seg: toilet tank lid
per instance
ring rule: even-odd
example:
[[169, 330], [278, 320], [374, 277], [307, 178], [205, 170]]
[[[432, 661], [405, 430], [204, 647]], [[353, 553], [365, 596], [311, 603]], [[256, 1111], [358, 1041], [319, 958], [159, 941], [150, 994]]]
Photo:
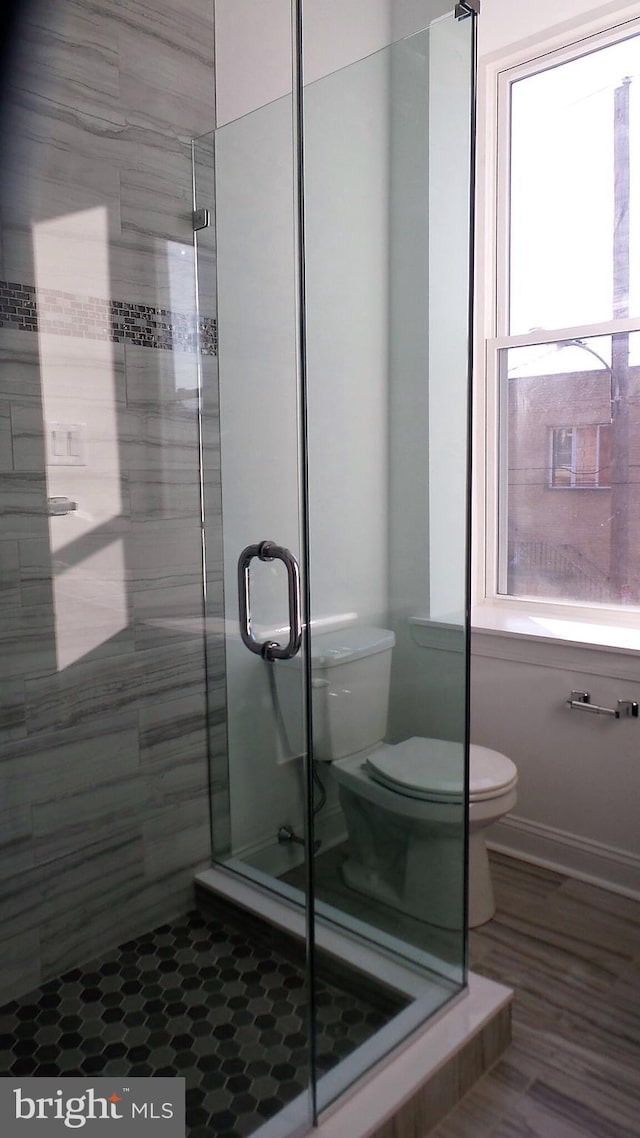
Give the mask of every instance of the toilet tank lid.
[[317, 634], [311, 633], [311, 660], [314, 668], [327, 668], [347, 663], [352, 660], [392, 649], [395, 643], [395, 636], [392, 631], [376, 627], [360, 625], [352, 625], [339, 630]]

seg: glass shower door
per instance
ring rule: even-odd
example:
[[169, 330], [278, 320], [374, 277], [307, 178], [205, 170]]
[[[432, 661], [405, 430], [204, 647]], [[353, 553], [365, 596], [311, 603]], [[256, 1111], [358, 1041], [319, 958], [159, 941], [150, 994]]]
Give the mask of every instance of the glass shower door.
[[[264, 881], [279, 874], [283, 857], [286, 866], [304, 861], [306, 799], [303, 649], [301, 643], [302, 514], [299, 466], [299, 413], [295, 281], [292, 103], [290, 95], [227, 125], [194, 143], [196, 201], [209, 207], [213, 224], [199, 234], [198, 248], [201, 324], [206, 306], [217, 315], [217, 354], [202, 355], [203, 465], [207, 549], [219, 548], [208, 522], [221, 513], [207, 508], [209, 495], [219, 496], [222, 478], [223, 564], [207, 562], [207, 575], [224, 574], [224, 611], [207, 611], [209, 636], [225, 638], [227, 736], [213, 739], [212, 815], [215, 857]], [[275, 680], [281, 659], [294, 656], [298, 665], [287, 673], [286, 694]], [[220, 418], [220, 456], [212, 454]]]
[[[471, 147], [474, 18], [462, 19], [437, 0], [427, 5], [430, 25], [319, 77], [314, 41], [304, 43], [309, 75], [302, 97], [305, 314], [304, 342], [297, 340], [296, 174], [301, 154], [294, 142], [294, 103], [288, 95], [218, 129], [194, 144], [196, 206], [210, 209], [212, 223], [198, 235], [201, 322], [217, 317], [217, 335], [201, 358], [203, 475], [207, 578], [224, 575], [224, 608], [207, 607], [207, 637], [224, 640], [226, 672], [209, 677], [213, 855], [217, 863], [287, 907], [292, 932], [308, 938], [310, 1017], [304, 1028], [313, 1059], [311, 1083], [319, 1110], [464, 987], [466, 980], [466, 873], [468, 746], [467, 460]], [[387, 687], [369, 701], [381, 723], [378, 736], [336, 750], [332, 730], [356, 693], [358, 672], [343, 673], [331, 662], [363, 659], [366, 674], [381, 644], [391, 653]], [[296, 567], [310, 593], [309, 621], [298, 650]], [[387, 757], [387, 799], [360, 769]], [[417, 786], [406, 782], [411, 765], [418, 768]], [[222, 563], [208, 554], [222, 542]], [[208, 504], [222, 496], [222, 514]]]
[[[288, 1105], [298, 1127], [313, 1117], [312, 1095], [309, 957], [306, 684], [302, 639], [303, 519], [299, 452], [301, 424], [299, 409], [294, 190], [293, 104], [290, 94], [193, 142], [195, 205], [204, 211], [196, 241], [201, 356], [202, 485], [206, 584], [224, 582], [224, 603], [215, 607], [220, 588], [206, 589], [205, 624], [210, 659], [218, 659], [223, 645], [224, 673], [208, 675], [210, 780], [213, 860], [228, 882], [226, 898], [247, 908], [246, 889], [255, 886], [268, 896], [278, 891], [280, 874], [294, 866], [302, 871], [300, 886], [286, 886], [288, 909], [279, 919], [289, 931], [276, 935], [264, 923], [279, 923], [272, 907], [247, 925], [264, 973], [247, 990], [241, 1059], [248, 1055], [252, 1082], [242, 1134], [249, 1133], [250, 1117], [264, 1121]], [[276, 674], [290, 661], [285, 692]]]

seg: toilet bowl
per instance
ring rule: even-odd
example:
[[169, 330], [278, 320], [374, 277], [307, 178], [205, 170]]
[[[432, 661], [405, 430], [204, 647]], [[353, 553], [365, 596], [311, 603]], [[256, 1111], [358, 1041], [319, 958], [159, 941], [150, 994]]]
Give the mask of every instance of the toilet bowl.
[[[331, 773], [337, 782], [349, 836], [349, 854], [342, 871], [349, 886], [415, 917], [444, 928], [460, 928], [463, 922], [464, 864], [462, 849], [465, 827], [463, 746], [449, 741], [415, 737], [394, 745], [382, 744], [366, 755], [348, 757], [331, 763]], [[493, 917], [495, 904], [484, 831], [516, 805], [517, 770], [508, 756], [474, 744], [470, 745], [469, 852], [468, 924], [474, 928]]]
[[[312, 699], [314, 758], [336, 782], [348, 832], [348, 855], [343, 867], [344, 880], [352, 888], [412, 916], [445, 928], [460, 929], [465, 919], [464, 896], [466, 808], [465, 801], [465, 751], [463, 743], [417, 736], [394, 744], [383, 743], [387, 728], [391, 660], [395, 637], [390, 630], [357, 625], [311, 637]], [[471, 744], [469, 759], [469, 820], [468, 923], [472, 928], [490, 919], [495, 909], [484, 831], [516, 805], [517, 770], [511, 759], [491, 749]], [[292, 715], [299, 714], [300, 662], [298, 657], [284, 662], [279, 672], [284, 703], [289, 699]]]

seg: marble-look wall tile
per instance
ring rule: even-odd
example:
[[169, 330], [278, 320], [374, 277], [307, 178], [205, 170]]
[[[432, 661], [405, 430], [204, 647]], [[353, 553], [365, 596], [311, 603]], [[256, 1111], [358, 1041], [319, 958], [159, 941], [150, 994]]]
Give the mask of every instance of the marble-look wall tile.
[[135, 707], [145, 688], [144, 662], [142, 653], [132, 654], [94, 661], [80, 661], [61, 672], [52, 670], [51, 674], [35, 680], [28, 680], [26, 686], [26, 711], [28, 731], [31, 736], [59, 730], [66, 730], [104, 714], [116, 716]]
[[136, 648], [140, 650], [184, 640], [186, 635], [197, 636], [202, 643], [203, 625], [202, 573], [194, 573], [192, 582], [170, 588], [148, 589], [135, 592], [133, 596], [133, 612]]
[[162, 407], [185, 406], [193, 410], [197, 407], [198, 389], [198, 362], [196, 356], [186, 353], [174, 353], [156, 352], [127, 344], [125, 348], [126, 388], [126, 398], [129, 409], [157, 410]]
[[[181, 51], [192, 52], [203, 59], [208, 64], [208, 82], [213, 80], [213, 12], [210, 0], [189, 0], [188, 15], [186, 19], [184, 0], [117, 0], [117, 18], [123, 30], [130, 28], [149, 29], [161, 40], [168, 44], [176, 44]], [[100, 0], [103, 4], [109, 0]]]
[[14, 401], [11, 408], [11, 426], [14, 467], [15, 471], [34, 472], [41, 472], [45, 467], [45, 440], [43, 414], [43, 408], [36, 403], [22, 404]]
[[27, 539], [18, 543], [20, 568], [20, 587], [22, 600], [25, 605], [52, 605], [52, 579], [53, 575], [51, 550], [48, 536], [35, 539]]
[[3, 327], [0, 331], [0, 398], [12, 401], [12, 397], [17, 398], [22, 402], [28, 404], [32, 400], [40, 403], [42, 396], [42, 389], [39, 364], [40, 363], [37, 337]]
[[128, 565], [133, 588], [137, 591], [154, 590], [191, 584], [196, 576], [201, 586], [202, 574], [202, 552], [200, 528], [189, 521], [168, 519], [140, 524], [133, 529], [128, 542]]
[[[0, 755], [0, 781], [3, 805], [18, 809], [27, 802], [33, 806], [47, 805], [63, 800], [69, 807], [74, 794], [94, 789], [114, 778], [125, 778], [137, 772], [139, 766], [137, 718], [135, 711], [116, 719], [106, 716], [96, 717], [88, 724], [65, 731], [54, 731], [38, 738], [37, 748], [31, 738], [21, 739], [5, 746]], [[72, 821], [72, 811], [68, 811], [67, 820]]]
[[[75, 788], [68, 797], [59, 794], [48, 802], [32, 806], [34, 856], [39, 863], [60, 859], [71, 853], [85, 849], [89, 832], [95, 840], [111, 838], [122, 832], [131, 832], [140, 824], [148, 809], [145, 779], [137, 769], [124, 775], [102, 779], [94, 786], [81, 789]], [[137, 739], [134, 735], [129, 745], [133, 756], [137, 757]]]
[[117, 943], [124, 929], [135, 923], [134, 911], [143, 883], [142, 868], [144, 853], [141, 836], [137, 830], [83, 846], [80, 851], [39, 869], [43, 898], [39, 919], [43, 979], [59, 974], [66, 967], [91, 957], [100, 944]]
[[[142, 661], [142, 666], [145, 671], [146, 680], [143, 699], [145, 707], [156, 701], [161, 696], [174, 698], [185, 697], [204, 692], [210, 682], [210, 672], [204, 673], [203, 644], [201, 633], [199, 629], [196, 634], [190, 638], [164, 647], [136, 652], [136, 658]], [[215, 670], [212, 678], [215, 685]]]
[[188, 407], [167, 405], [154, 409], [127, 412], [127, 437], [123, 447], [123, 458], [129, 471], [146, 470], [158, 471], [159, 476], [170, 482], [174, 468], [179, 467], [190, 473], [192, 480], [199, 482], [199, 437], [197, 412]]
[[[191, 900], [193, 871], [210, 857], [208, 741], [217, 753], [216, 784], [224, 800], [224, 659], [220, 639], [211, 640], [211, 686], [207, 697], [204, 653], [197, 359], [192, 208], [191, 136], [213, 127], [213, 6], [209, 0], [183, 0], [59, 0], [55, 10], [43, 3], [33, 20], [12, 97], [13, 137], [2, 159], [9, 172], [0, 189], [2, 280], [15, 283], [2, 293], [0, 328], [0, 642], [5, 676], [0, 707], [0, 810], [6, 812], [0, 862], [0, 960], [8, 999], [105, 948], [185, 910]], [[207, 370], [207, 480], [213, 533], [221, 543], [216, 365]], [[51, 423], [82, 424], [84, 447], [79, 464], [52, 463]], [[78, 507], [66, 517], [50, 517], [47, 498], [68, 495]], [[221, 596], [221, 550], [210, 549], [210, 593]], [[214, 327], [210, 319], [202, 334], [206, 352], [212, 350]]]
[[3, 474], [2, 483], [2, 494], [0, 498], [0, 540], [39, 537], [46, 529], [48, 516], [46, 479], [43, 472], [25, 473], [16, 473], [12, 472]]
[[[194, 260], [192, 238], [176, 241], [145, 234], [131, 230], [123, 230], [117, 243], [112, 247], [110, 263], [113, 295], [136, 299], [140, 303], [185, 313], [193, 314], [195, 310]], [[188, 180], [190, 176], [187, 152], [182, 157], [182, 180]]]
[[4, 744], [12, 740], [24, 737], [26, 733], [24, 679], [20, 676], [12, 675], [2, 679], [2, 697], [0, 701], [0, 744]]
[[42, 96], [64, 106], [77, 105], [83, 108], [84, 113], [108, 118], [119, 113], [120, 101], [119, 76], [117, 44], [117, 23], [109, 17], [109, 5], [88, 3], [84, 0], [65, 0], [64, 5], [58, 5], [57, 18], [52, 20], [48, 5], [31, 5], [26, 30], [30, 50], [28, 56], [23, 55], [12, 80], [27, 90], [37, 89]]
[[200, 796], [155, 812], [143, 823], [145, 859], [145, 872], [150, 879], [156, 880], [169, 870], [186, 869], [190, 866], [205, 866], [210, 858], [209, 806], [204, 791]]
[[[137, 21], [131, 21], [119, 31], [119, 58], [121, 97], [130, 121], [138, 121], [142, 118], [162, 123], [162, 130], [190, 139], [213, 127], [213, 30], [210, 10], [206, 11], [201, 4], [194, 4], [186, 19], [183, 5], [162, 0], [145, 21], [141, 17], [144, 11], [150, 4], [131, 4], [127, 11], [136, 13]], [[185, 85], [184, 77], [188, 72], [192, 81]], [[179, 25], [183, 25], [181, 34], [177, 29]], [[196, 38], [198, 29], [202, 38]]]
[[4, 1004], [15, 997], [17, 993], [26, 993], [39, 986], [41, 979], [40, 940], [39, 930], [35, 928], [22, 933], [14, 935], [3, 941], [1, 946], [2, 960], [2, 970], [0, 974], [0, 1003]]
[[132, 520], [137, 524], [161, 519], [172, 520], [188, 520], [198, 516], [200, 509], [200, 488], [199, 481], [193, 470], [176, 468], [172, 471], [171, 477], [163, 478], [161, 471], [144, 469], [131, 471], [130, 480], [131, 510]]
[[14, 468], [13, 459], [12, 431], [11, 426], [11, 407], [10, 403], [4, 401], [0, 401], [0, 472], [12, 470]]
[[[19, 805], [0, 809], [0, 878], [12, 877], [32, 867], [33, 863], [32, 819], [31, 810], [28, 799], [24, 798]], [[1, 795], [0, 800], [5, 801]]]
[[140, 746], [140, 764], [151, 780], [156, 779], [154, 793], [162, 798], [161, 804], [166, 805], [166, 795], [174, 793], [174, 778], [182, 779], [182, 769], [190, 765], [195, 766], [188, 776], [197, 793], [207, 786], [207, 769], [201, 760], [207, 746], [207, 705], [205, 692], [176, 699], [163, 699], [157, 702], [150, 702], [139, 710]]
[[0, 622], [0, 677], [10, 678], [15, 676], [26, 677], [39, 676], [56, 668], [55, 642], [55, 625], [54, 614], [48, 606], [20, 607], [4, 614]]
[[192, 220], [193, 202], [191, 181], [181, 179], [177, 182], [167, 171], [160, 152], [157, 153], [157, 169], [152, 181], [148, 171], [132, 169], [122, 172], [120, 182], [121, 230], [157, 238], [165, 242], [174, 242], [186, 246], [192, 246], [193, 240]]
[[[211, 807], [212, 850], [215, 857], [225, 858], [231, 851], [231, 829], [229, 761], [226, 715], [223, 710], [222, 715], [224, 722], [210, 723], [209, 734], [210, 793]], [[210, 720], [214, 718], [215, 710], [211, 708]]]
[[14, 540], [0, 541], [0, 612], [18, 607], [21, 603], [21, 594], [20, 587], [21, 581], [20, 572], [19, 549], [18, 542]]

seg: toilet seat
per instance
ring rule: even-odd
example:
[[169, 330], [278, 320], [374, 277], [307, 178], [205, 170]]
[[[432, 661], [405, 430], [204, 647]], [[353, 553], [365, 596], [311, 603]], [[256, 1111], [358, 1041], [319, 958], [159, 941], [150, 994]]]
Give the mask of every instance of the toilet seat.
[[[444, 740], [413, 737], [395, 745], [383, 744], [367, 756], [364, 766], [371, 779], [395, 792], [418, 800], [449, 803], [462, 801], [463, 791], [462, 744]], [[471, 743], [470, 748], [470, 802], [477, 802], [494, 798], [508, 793], [517, 783], [517, 769], [509, 757], [490, 749]]]

